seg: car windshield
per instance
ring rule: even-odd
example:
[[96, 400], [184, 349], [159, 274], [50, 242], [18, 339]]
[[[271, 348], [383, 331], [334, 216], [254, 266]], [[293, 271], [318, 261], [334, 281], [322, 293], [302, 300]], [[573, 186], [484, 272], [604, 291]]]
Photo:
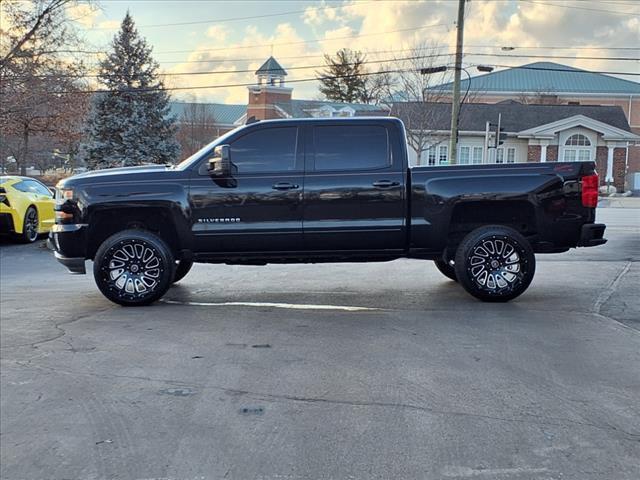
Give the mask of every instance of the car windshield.
[[222, 135], [203, 147], [199, 150], [176, 165], [173, 168], [177, 170], [184, 170], [188, 168], [209, 152], [216, 146], [223, 143], [229, 137], [244, 126], [240, 126]]

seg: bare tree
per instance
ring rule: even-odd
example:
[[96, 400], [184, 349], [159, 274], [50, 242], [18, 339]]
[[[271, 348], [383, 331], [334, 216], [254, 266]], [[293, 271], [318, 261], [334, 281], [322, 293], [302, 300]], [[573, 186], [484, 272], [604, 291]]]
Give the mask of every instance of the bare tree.
[[189, 156], [197, 151], [216, 137], [219, 132], [217, 131], [215, 118], [212, 105], [204, 103], [197, 103], [193, 97], [192, 101], [187, 103], [178, 120], [179, 128], [177, 137], [180, 143], [183, 156]]
[[416, 152], [418, 165], [422, 163], [422, 156], [429, 147], [439, 144], [446, 140], [447, 136], [438, 133], [438, 126], [444, 124], [443, 109], [430, 108], [429, 103], [446, 102], [450, 100], [450, 92], [436, 87], [450, 80], [450, 73], [446, 71], [432, 74], [421, 74], [421, 69], [431, 68], [442, 65], [446, 65], [447, 59], [438, 54], [438, 46], [434, 44], [420, 43], [415, 46], [401, 59], [397, 59], [389, 70], [392, 72], [385, 81], [387, 102], [391, 104], [391, 114], [401, 117], [407, 130], [407, 140], [410, 147]]
[[15, 157], [21, 173], [25, 173], [32, 137], [39, 135], [64, 136], [81, 117], [88, 98], [79, 92], [84, 85], [82, 81], [84, 66], [68, 54], [79, 48], [79, 41], [66, 14], [66, 7], [76, 2], [71, 0], [36, 0], [32, 2], [0, 2], [0, 13], [3, 19], [0, 46], [0, 132], [3, 142], [19, 145]]
[[532, 93], [528, 95], [524, 93], [520, 94], [517, 99], [520, 103], [524, 104], [547, 105], [559, 105], [568, 103], [563, 99], [550, 89], [547, 90], [543, 89]]

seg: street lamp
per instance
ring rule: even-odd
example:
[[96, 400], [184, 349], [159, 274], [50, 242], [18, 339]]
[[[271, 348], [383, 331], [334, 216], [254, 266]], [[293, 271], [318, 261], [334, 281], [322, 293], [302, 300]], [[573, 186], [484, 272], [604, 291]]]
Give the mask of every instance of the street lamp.
[[[459, 116], [460, 107], [465, 101], [469, 93], [471, 81], [471, 76], [466, 68], [460, 67], [459, 70], [463, 71], [467, 74], [468, 80], [467, 88], [464, 97], [458, 106], [454, 100], [452, 101], [452, 115], [449, 159], [454, 159], [457, 157], [456, 153], [458, 136]], [[456, 70], [456, 67], [440, 66], [428, 67], [420, 69], [420, 73], [424, 75], [444, 72], [450, 69]], [[481, 72], [493, 72], [494, 67], [487, 65], [477, 65], [476, 68]], [[454, 92], [454, 98], [456, 98], [455, 91]]]

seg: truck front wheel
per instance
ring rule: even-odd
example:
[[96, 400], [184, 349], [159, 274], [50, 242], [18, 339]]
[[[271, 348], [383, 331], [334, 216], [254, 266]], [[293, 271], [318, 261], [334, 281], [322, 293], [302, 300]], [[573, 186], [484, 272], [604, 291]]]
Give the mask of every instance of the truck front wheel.
[[535, 255], [529, 243], [522, 235], [512, 228], [496, 225], [479, 227], [467, 235], [458, 247], [455, 258], [455, 268], [457, 279], [467, 292], [481, 300], [489, 302], [506, 302], [519, 296], [527, 289], [533, 278], [535, 271]]
[[101, 292], [111, 301], [124, 306], [148, 305], [161, 298], [167, 291], [174, 279], [175, 263], [171, 250], [163, 240], [153, 233], [142, 230], [126, 230], [115, 234], [105, 240], [97, 251], [94, 260], [94, 277], [97, 285]]

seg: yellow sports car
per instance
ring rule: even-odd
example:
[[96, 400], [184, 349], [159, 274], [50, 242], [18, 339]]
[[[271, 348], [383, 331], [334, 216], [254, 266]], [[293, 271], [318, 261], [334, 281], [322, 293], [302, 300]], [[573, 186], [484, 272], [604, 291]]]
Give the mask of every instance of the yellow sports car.
[[37, 241], [38, 235], [49, 232], [55, 221], [54, 207], [55, 203], [54, 195], [44, 184], [32, 178], [17, 176], [0, 176], [0, 233], [9, 233], [26, 243]]

